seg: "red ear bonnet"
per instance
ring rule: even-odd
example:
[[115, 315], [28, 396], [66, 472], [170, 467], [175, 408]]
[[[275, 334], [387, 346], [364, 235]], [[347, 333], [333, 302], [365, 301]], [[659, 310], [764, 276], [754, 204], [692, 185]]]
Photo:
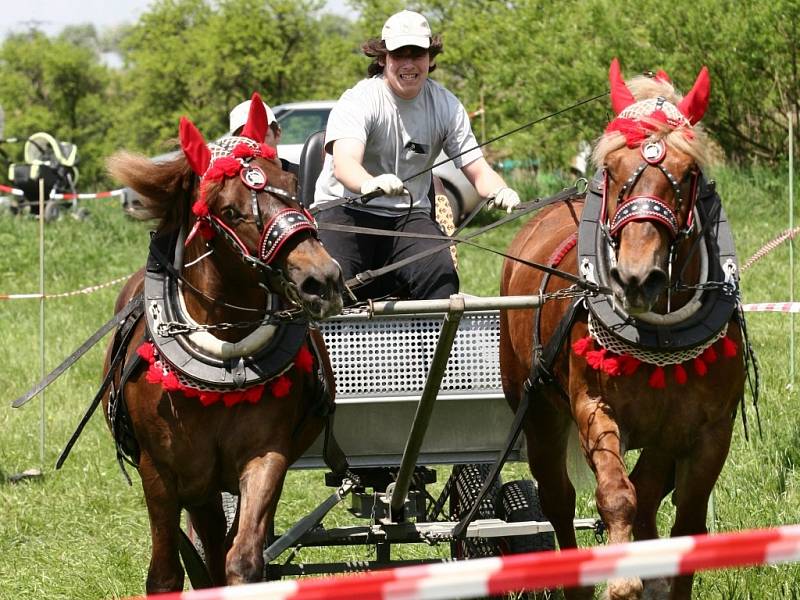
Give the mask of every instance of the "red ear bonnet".
[[655, 79], [662, 81], [666, 83], [671, 83], [671, 80], [668, 75], [664, 70], [659, 70], [655, 75]]
[[268, 126], [266, 111], [263, 103], [258, 93], [254, 92], [251, 99], [250, 107], [247, 122], [242, 130], [241, 137], [245, 137], [262, 144], [265, 140]]
[[181, 117], [179, 131], [181, 146], [189, 164], [194, 172], [198, 175], [202, 177], [208, 168], [211, 160], [211, 154], [202, 135], [193, 123], [185, 117]]
[[614, 58], [611, 63], [609, 72], [609, 76], [611, 99], [612, 108], [616, 116], [627, 107], [636, 102], [635, 98], [627, 87], [622, 77], [618, 60]]
[[678, 106], [679, 110], [689, 121], [693, 125], [700, 121], [704, 114], [707, 108], [710, 94], [710, 79], [707, 68], [704, 66], [701, 70], [692, 89], [681, 101]]

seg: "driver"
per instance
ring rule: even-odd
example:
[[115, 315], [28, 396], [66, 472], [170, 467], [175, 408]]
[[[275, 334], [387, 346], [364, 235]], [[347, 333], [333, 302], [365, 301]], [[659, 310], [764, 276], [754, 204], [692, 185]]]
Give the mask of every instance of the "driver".
[[[428, 193], [431, 186], [431, 167], [443, 148], [480, 194], [491, 198], [490, 205], [510, 212], [520, 201], [519, 197], [489, 165], [479, 149], [464, 106], [450, 91], [427, 76], [436, 68], [434, 60], [443, 47], [440, 35], [433, 36], [425, 16], [405, 9], [391, 16], [384, 24], [381, 39], [372, 39], [363, 44], [362, 51], [373, 60], [367, 70], [368, 77], [343, 94], [331, 112], [327, 125], [324, 166], [316, 184], [314, 207], [322, 210], [317, 215], [319, 222], [437, 235], [443, 235], [432, 218]], [[331, 255], [339, 261], [346, 280], [367, 269], [376, 269], [441, 244], [438, 240], [367, 235], [320, 230], [320, 237]], [[458, 291], [459, 279], [449, 252], [445, 249], [393, 271], [394, 283], [406, 288], [411, 298], [446, 298]], [[381, 195], [366, 204], [355, 204], [324, 209], [325, 203], [343, 197], [355, 197], [380, 190]], [[370, 298], [368, 287], [355, 290], [358, 299]]]

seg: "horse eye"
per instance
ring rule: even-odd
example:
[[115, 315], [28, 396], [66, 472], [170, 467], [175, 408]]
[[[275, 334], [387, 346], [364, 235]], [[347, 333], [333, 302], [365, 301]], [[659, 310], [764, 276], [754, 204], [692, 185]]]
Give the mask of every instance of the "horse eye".
[[220, 213], [224, 219], [232, 222], [236, 222], [242, 220], [243, 218], [242, 214], [234, 207], [230, 206], [226, 206], [221, 209]]

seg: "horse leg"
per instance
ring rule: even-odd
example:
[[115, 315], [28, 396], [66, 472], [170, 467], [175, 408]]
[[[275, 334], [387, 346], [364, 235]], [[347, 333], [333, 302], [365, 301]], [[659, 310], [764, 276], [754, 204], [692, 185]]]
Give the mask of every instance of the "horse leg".
[[217, 493], [215, 498], [204, 504], [192, 507], [188, 509], [193, 527], [202, 543], [206, 564], [214, 586], [224, 586], [226, 582], [225, 575], [225, 562], [226, 554], [225, 537], [227, 524], [221, 501], [221, 494]]
[[[633, 526], [633, 535], [635, 540], [654, 539], [658, 537], [656, 520], [658, 510], [664, 497], [670, 493], [674, 487], [675, 475], [675, 460], [671, 456], [657, 451], [652, 448], [644, 448], [641, 453], [631, 474], [630, 479], [636, 491], [637, 505], [636, 517]], [[656, 578], [643, 581], [643, 599], [652, 600], [669, 598], [670, 581], [666, 578]]]
[[[577, 547], [574, 525], [576, 494], [567, 472], [567, 457], [569, 433], [573, 423], [571, 417], [566, 413], [557, 409], [551, 402], [544, 398], [534, 398], [531, 404], [525, 430], [531, 471], [538, 484], [540, 501], [543, 512], [553, 526], [560, 548], [564, 549]], [[565, 599], [592, 598], [593, 588], [564, 589]]]
[[143, 452], [140, 461], [139, 470], [150, 522], [152, 545], [151, 557], [146, 584], [146, 590], [148, 594], [183, 590], [184, 572], [179, 556], [179, 543], [180, 509], [174, 482], [154, 465], [148, 454]]
[[[630, 541], [633, 524], [637, 510], [636, 490], [628, 477], [623, 459], [619, 428], [610, 406], [601, 401], [585, 396], [577, 401], [574, 408], [584, 452], [597, 478], [596, 501], [601, 518], [607, 527], [610, 543], [622, 543]], [[606, 597], [612, 600], [641, 598], [642, 582], [640, 578], [612, 579], [608, 582]]]
[[[677, 536], [704, 534], [708, 532], [706, 523], [709, 497], [718, 478], [728, 454], [733, 428], [733, 419], [724, 418], [712, 427], [704, 429], [697, 437], [697, 441], [689, 453], [677, 462], [674, 499], [677, 515], [670, 535]], [[692, 590], [693, 574], [674, 578], [671, 598], [675, 600], [690, 599]]]
[[264, 567], [263, 552], [269, 525], [274, 517], [283, 483], [289, 464], [285, 453], [273, 451], [250, 461], [244, 469], [240, 478], [240, 501], [238, 513], [238, 529], [227, 557], [226, 567], [228, 585], [257, 582], [262, 580]]

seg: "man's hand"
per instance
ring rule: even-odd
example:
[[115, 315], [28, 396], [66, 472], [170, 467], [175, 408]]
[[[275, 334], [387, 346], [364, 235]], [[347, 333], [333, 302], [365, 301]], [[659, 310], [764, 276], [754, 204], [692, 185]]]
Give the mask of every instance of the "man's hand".
[[501, 187], [489, 196], [490, 199], [487, 205], [487, 208], [492, 209], [505, 209], [507, 213], [511, 213], [516, 206], [521, 203], [519, 196], [513, 189], [506, 187]]
[[381, 190], [386, 196], [396, 196], [404, 194], [404, 184], [395, 174], [383, 174], [365, 181], [361, 185], [360, 190], [363, 195], [368, 194], [377, 190]]

